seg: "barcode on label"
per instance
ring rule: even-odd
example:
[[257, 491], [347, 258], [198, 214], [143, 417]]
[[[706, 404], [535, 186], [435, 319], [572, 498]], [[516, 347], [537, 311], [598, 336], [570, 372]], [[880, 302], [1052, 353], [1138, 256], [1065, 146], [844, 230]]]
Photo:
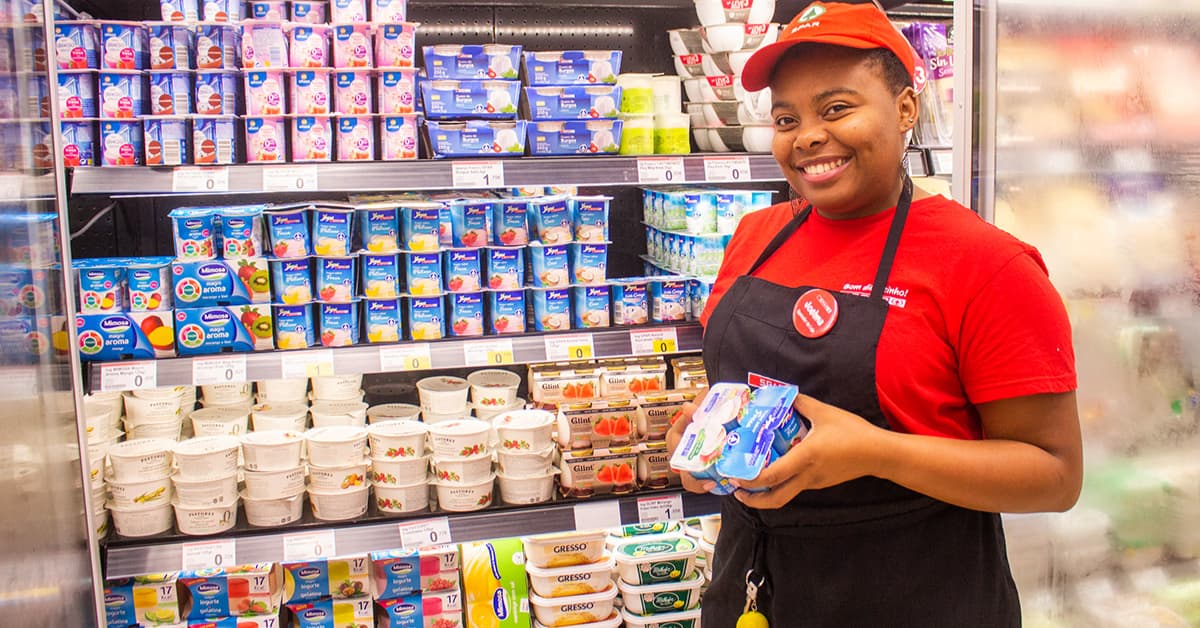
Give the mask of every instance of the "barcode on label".
[[[234, 46], [231, 44], [222, 47], [222, 54], [223, 66], [227, 68], [234, 67], [234, 62], [237, 58], [237, 53]], [[232, 115], [236, 112], [230, 110], [225, 113], [228, 115]]]
[[268, 61], [271, 67], [286, 67], [286, 62], [285, 60], [286, 56], [282, 47], [278, 46], [271, 46], [268, 51]]
[[229, 139], [219, 139], [217, 142], [217, 157], [218, 163], [232, 163], [234, 160], [234, 147], [233, 140]]
[[41, 115], [40, 112], [41, 105], [39, 97], [35, 94], [31, 94], [28, 98], [27, 109], [27, 115], [31, 117], [36, 117]]
[[189, 113], [190, 93], [177, 93], [173, 95], [174, 106], [174, 115], [185, 115]]
[[177, 68], [187, 68], [191, 67], [189, 51], [189, 48], [186, 43], [177, 43], [174, 50], [174, 55]]
[[236, 114], [236, 90], [230, 90], [223, 95], [222, 102], [222, 110], [221, 114], [227, 116]]
[[182, 161], [182, 140], [171, 140], [163, 143], [162, 146], [163, 164], [167, 165], [181, 165]]

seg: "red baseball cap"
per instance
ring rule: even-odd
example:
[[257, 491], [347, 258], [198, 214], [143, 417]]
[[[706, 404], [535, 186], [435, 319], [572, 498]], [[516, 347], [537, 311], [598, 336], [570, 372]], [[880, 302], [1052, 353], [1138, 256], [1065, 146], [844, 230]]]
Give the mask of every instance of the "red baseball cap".
[[924, 64], [908, 41], [893, 25], [884, 12], [872, 3], [858, 4], [817, 1], [807, 6], [781, 31], [778, 41], [757, 50], [746, 63], [740, 78], [746, 91], [757, 91], [769, 86], [771, 75], [780, 58], [793, 46], [803, 43], [817, 43], [861, 49], [886, 48], [897, 56], [913, 78], [914, 87], [920, 92], [925, 80]]

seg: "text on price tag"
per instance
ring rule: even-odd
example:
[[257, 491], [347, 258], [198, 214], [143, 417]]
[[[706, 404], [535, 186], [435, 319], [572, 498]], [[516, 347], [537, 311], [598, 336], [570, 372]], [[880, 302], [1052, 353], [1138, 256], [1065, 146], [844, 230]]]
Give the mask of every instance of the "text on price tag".
[[675, 353], [678, 349], [678, 339], [675, 327], [662, 329], [640, 330], [630, 331], [630, 337], [632, 350], [635, 355], [643, 355]]
[[193, 371], [193, 385], [197, 386], [245, 382], [246, 378], [247, 361], [245, 355], [232, 355], [216, 358], [194, 359], [192, 363]]
[[713, 157], [704, 159], [705, 177], [707, 182], [736, 182], [746, 180], [751, 178], [750, 164], [748, 156], [738, 156], [734, 157]]
[[448, 520], [446, 517], [442, 517], [399, 524], [399, 529], [402, 547], [409, 550], [418, 549], [425, 547], [451, 543], [452, 541]]
[[293, 166], [274, 166], [262, 168], [262, 191], [267, 192], [314, 191], [319, 190], [318, 181], [318, 167], [314, 165], [297, 165]]
[[310, 559], [336, 556], [336, 544], [334, 531], [329, 530], [317, 532], [287, 535], [283, 537], [283, 555], [285, 561], [311, 560]]
[[402, 345], [387, 347], [381, 347], [379, 351], [380, 357], [381, 370], [385, 372], [407, 371], [430, 370], [432, 366], [430, 346], [424, 343], [409, 345]]
[[637, 160], [638, 178], [638, 184], [660, 184], [683, 183], [686, 179], [683, 157], [674, 158], [642, 158]]
[[322, 376], [330, 376], [334, 375], [332, 350], [305, 351], [292, 353], [286, 353], [281, 356], [281, 363], [282, 378], [286, 379], [297, 378], [308, 378]]
[[236, 565], [236, 545], [233, 539], [191, 543], [182, 544], [182, 570], [189, 571], [204, 569], [232, 567]]
[[570, 334], [568, 335], [560, 335], [546, 336], [544, 340], [547, 360], [583, 360], [593, 358], [595, 353], [593, 334]]
[[465, 365], [472, 366], [495, 365], [513, 364], [515, 362], [512, 339], [499, 339], [497, 340], [468, 342], [463, 345]]
[[464, 162], [455, 162], [451, 165], [453, 186], [457, 188], [487, 188], [504, 187], [504, 166], [502, 162], [496, 161], [485, 161], [475, 162], [468, 161]]
[[639, 523], [644, 524], [675, 520], [683, 517], [682, 495], [678, 494], [664, 496], [639, 498], [637, 502]]
[[229, 190], [229, 169], [225, 167], [209, 167], [205, 168], [176, 168], [173, 172], [172, 191], [176, 193], [190, 193], [225, 192]]
[[147, 389], [158, 387], [157, 378], [157, 363], [152, 361], [143, 361], [104, 365], [100, 371], [100, 389], [105, 392]]

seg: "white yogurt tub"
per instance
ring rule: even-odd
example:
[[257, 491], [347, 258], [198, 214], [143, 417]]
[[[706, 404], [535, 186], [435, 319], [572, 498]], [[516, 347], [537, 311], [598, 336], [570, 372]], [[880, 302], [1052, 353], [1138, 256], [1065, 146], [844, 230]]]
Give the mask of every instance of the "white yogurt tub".
[[371, 471], [370, 478], [373, 485], [402, 486], [427, 482], [429, 477], [429, 454], [418, 457], [409, 457], [386, 459], [372, 458], [371, 463]]
[[244, 466], [247, 471], [273, 471], [293, 469], [300, 465], [305, 438], [300, 433], [277, 430], [249, 432], [242, 440]]
[[714, 566], [715, 548], [715, 544], [706, 542], [702, 539], [698, 541], [699, 550], [697, 560], [698, 564], [701, 560], [704, 564], [704, 569], [706, 577], [711, 574]]
[[433, 453], [437, 456], [444, 459], [453, 458], [464, 458], [489, 452], [488, 439], [491, 426], [486, 422], [473, 419], [448, 420], [428, 427], [431, 436]]
[[209, 406], [194, 411], [189, 415], [192, 425], [193, 431], [196, 436], [240, 436], [248, 431], [249, 412], [246, 406], [229, 406], [221, 405]]
[[621, 613], [626, 628], [700, 628], [701, 614], [700, 609], [644, 616], [634, 614], [627, 609], [623, 609]]
[[492, 407], [509, 407], [515, 403], [521, 380], [520, 376], [510, 371], [501, 369], [486, 369], [470, 373], [467, 378], [470, 385], [470, 398], [475, 406]]
[[262, 527], [272, 527], [284, 525], [297, 521], [301, 518], [303, 510], [303, 493], [298, 493], [290, 497], [258, 499], [252, 498], [243, 491], [242, 498], [247, 521], [250, 525]]
[[335, 467], [353, 463], [364, 458], [366, 454], [367, 430], [361, 427], [336, 426], [311, 429], [306, 435], [307, 446], [310, 463], [318, 466]]
[[317, 428], [336, 425], [361, 427], [366, 424], [367, 404], [360, 401], [351, 400], [337, 401], [318, 400], [313, 402], [310, 411], [312, 418], [313, 426]]
[[162, 533], [167, 531], [171, 528], [173, 519], [173, 510], [170, 503], [159, 505], [152, 508], [128, 508], [109, 503], [108, 507], [112, 514], [114, 528], [120, 536], [133, 537], [144, 537]]
[[[131, 482], [122, 482], [114, 480], [108, 480], [108, 490], [111, 495], [111, 502], [114, 506], [127, 509], [147, 508], [164, 504], [170, 504], [173, 496], [170, 479], [165, 477]], [[97, 494], [103, 494], [103, 484]]]
[[694, 572], [698, 547], [696, 542], [682, 536], [630, 540], [617, 546], [614, 552], [621, 580], [629, 584], [644, 585], [679, 581], [684, 575]]
[[177, 474], [172, 477], [175, 489], [175, 502], [190, 507], [218, 506], [231, 504], [238, 499], [238, 479], [236, 473], [225, 477], [205, 480], [188, 480]]
[[429, 484], [425, 482], [419, 482], [413, 484], [398, 486], [375, 485], [374, 489], [377, 508], [382, 512], [401, 513], [419, 511], [429, 507]]
[[606, 533], [603, 529], [594, 531], [578, 531], [521, 537], [528, 564], [545, 569], [588, 564], [601, 560], [604, 554]]
[[469, 409], [461, 411], [449, 413], [437, 413], [422, 411], [422, 421], [429, 426], [450, 421], [463, 420], [471, 420]]
[[121, 482], [139, 481], [157, 478], [164, 478], [170, 476], [170, 469], [173, 458], [172, 451], [175, 445], [173, 441], [162, 439], [135, 439], [119, 443], [109, 448], [107, 455], [112, 468], [112, 479]]
[[126, 424], [126, 430], [128, 438], [133, 439], [161, 439], [173, 441], [177, 441], [181, 438], [182, 424], [180, 421], [169, 421], [158, 423], [144, 423], [136, 425], [132, 425]]
[[456, 485], [475, 485], [492, 476], [492, 457], [490, 453], [482, 453], [466, 457], [440, 458], [435, 455], [433, 459], [434, 475], [438, 482]]
[[704, 583], [704, 578], [698, 570], [694, 570], [683, 581], [646, 585], [633, 585], [621, 580], [618, 585], [625, 608], [638, 615], [646, 615], [684, 611], [696, 608], [700, 603], [701, 588]]
[[553, 465], [556, 451], [556, 447], [552, 445], [539, 451], [528, 452], [522, 451], [510, 451], [502, 449], [498, 451], [499, 469], [505, 474], [511, 477], [519, 477], [542, 474]]
[[312, 506], [314, 516], [321, 520], [342, 520], [351, 519], [363, 515], [367, 510], [369, 490], [367, 486], [363, 486], [344, 491], [319, 491], [310, 489], [308, 493]]
[[539, 622], [546, 626], [568, 626], [598, 622], [609, 618], [612, 613], [617, 593], [615, 586], [596, 593], [555, 598], [547, 598], [534, 593], [530, 597], [533, 613]]
[[518, 410], [502, 413], [491, 421], [499, 440], [499, 450], [504, 451], [541, 451], [554, 444], [552, 436], [556, 418], [554, 414], [543, 410]]
[[251, 412], [251, 421], [254, 431], [304, 431], [307, 427], [308, 414], [309, 408], [303, 401], [298, 402], [269, 402], [254, 406]]
[[457, 377], [441, 376], [423, 378], [417, 382], [417, 387], [422, 411], [427, 413], [446, 414], [465, 411], [467, 407], [467, 397], [470, 386], [467, 380]]
[[391, 403], [389, 404], [382, 404], [370, 407], [367, 411], [367, 417], [368, 423], [373, 424], [398, 421], [416, 421], [420, 419], [420, 407], [411, 404], [399, 403]]
[[127, 424], [136, 425], [147, 423], [159, 423], [174, 420], [178, 421], [181, 416], [181, 404], [182, 398], [178, 393], [167, 396], [146, 398], [134, 395], [127, 395], [124, 400], [126, 421]]
[[215, 534], [229, 530], [235, 525], [237, 519], [238, 501], [236, 497], [231, 504], [217, 506], [187, 506], [177, 502], [173, 504], [179, 532], [186, 535], [206, 535]]
[[553, 497], [555, 482], [555, 476], [559, 474], [559, 469], [550, 469], [539, 475], [519, 476], [512, 476], [498, 472], [500, 496], [502, 502], [517, 505], [545, 503]]
[[250, 400], [252, 396], [252, 387], [250, 383], [242, 383], [207, 385], [201, 386], [202, 398], [206, 406], [223, 406], [236, 405]]
[[507, 412], [524, 409], [526, 402], [524, 398], [517, 397], [511, 405], [507, 407], [488, 407], [476, 405], [471, 406], [475, 416], [480, 419], [489, 421], [500, 414]]
[[179, 477], [189, 480], [201, 480], [222, 478], [238, 473], [238, 453], [240, 449], [240, 441], [236, 438], [228, 436], [208, 436], [195, 438], [179, 443], [174, 451]]
[[700, 518], [700, 524], [702, 532], [702, 539], [709, 544], [716, 544], [721, 528], [721, 516], [716, 514], [705, 516]]
[[295, 378], [293, 379], [261, 380], [257, 382], [257, 396], [259, 403], [303, 402], [306, 397], [308, 386], [308, 378]]
[[367, 477], [368, 463], [365, 459], [355, 463], [333, 467], [325, 467], [314, 465], [309, 465], [309, 490], [326, 491], [348, 490], [361, 486], [367, 486]]
[[305, 492], [305, 468], [299, 465], [294, 468], [275, 471], [244, 471], [245, 489], [245, 494], [252, 499], [274, 499], [293, 496]]
[[439, 507], [447, 511], [456, 512], [476, 511], [491, 505], [493, 498], [495, 474], [491, 474], [486, 479], [473, 484], [464, 484], [436, 481], [438, 501]]
[[312, 378], [313, 398], [327, 400], [343, 400], [361, 398], [362, 374], [355, 375], [316, 377]]
[[382, 460], [423, 457], [426, 453], [426, 444], [428, 428], [425, 424], [417, 421], [401, 420], [393, 420], [382, 423], [373, 424], [368, 428], [370, 449], [372, 458]]
[[598, 561], [581, 565], [552, 568], [541, 568], [531, 564], [526, 567], [534, 593], [544, 598], [558, 598], [596, 593], [612, 588], [612, 576], [615, 566], [615, 561], [611, 556], [605, 555]]

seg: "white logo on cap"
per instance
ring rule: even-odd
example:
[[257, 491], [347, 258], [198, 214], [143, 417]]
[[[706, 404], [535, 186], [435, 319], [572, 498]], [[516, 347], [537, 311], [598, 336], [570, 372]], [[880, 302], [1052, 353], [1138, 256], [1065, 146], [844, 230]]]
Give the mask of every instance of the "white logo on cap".
[[798, 21], [801, 23], [810, 21], [819, 17], [825, 13], [826, 11], [825, 7], [820, 4], [813, 4], [800, 15]]

